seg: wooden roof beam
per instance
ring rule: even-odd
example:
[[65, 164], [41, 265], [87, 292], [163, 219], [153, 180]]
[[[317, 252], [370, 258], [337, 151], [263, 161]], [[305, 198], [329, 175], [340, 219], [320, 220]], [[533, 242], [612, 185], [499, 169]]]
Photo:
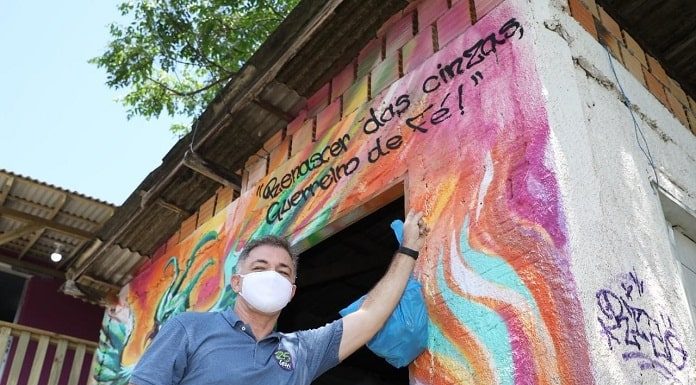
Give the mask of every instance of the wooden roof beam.
[[287, 123], [288, 123], [295, 119], [292, 115], [284, 111], [272, 104], [257, 98], [253, 100], [256, 105], [279, 118]]
[[[36, 208], [41, 210], [53, 212], [55, 209], [55, 207], [48, 206], [38, 203], [30, 201], [21, 197], [13, 196], [8, 196], [8, 201], [16, 202], [22, 205], [25, 205]], [[66, 212], [62, 212], [59, 210], [56, 216], [66, 217], [72, 220], [78, 221], [90, 226], [97, 228], [101, 227], [103, 223], [93, 220], [85, 218]]]
[[[21, 260], [24, 256], [34, 245], [41, 237], [45, 231], [45, 228], [43, 228], [31, 235], [30, 239], [26, 246], [22, 250], [19, 254], [17, 258]], [[47, 219], [54, 220], [57, 215], [64, 206], [67, 200], [67, 194], [62, 194], [58, 201], [56, 206], [52, 210]]]
[[2, 245], [20, 237], [27, 234], [43, 228], [41, 225], [33, 224], [29, 224], [22, 227], [16, 229], [12, 231], [0, 235], [0, 245]]
[[41, 217], [40, 217], [24, 212], [5, 207], [0, 207], [0, 215], [11, 217], [27, 223], [41, 225], [42, 227], [46, 227], [56, 231], [82, 238], [95, 238], [96, 236], [94, 233], [86, 231], [70, 226], [66, 225]]
[[6, 264], [11, 266], [15, 269], [19, 271], [26, 272], [43, 276], [47, 276], [57, 278], [61, 280], [65, 280], [65, 274], [62, 272], [54, 269], [30, 262], [8, 257], [4, 255], [0, 255], [0, 263]]
[[241, 191], [241, 178], [233, 173], [218, 165], [204, 159], [192, 150], [188, 150], [184, 155], [183, 164], [194, 171], [199, 173], [218, 183], [222, 184], [223, 186], [230, 187], [237, 191]]
[[177, 215], [183, 217], [187, 217], [191, 215], [192, 215], [192, 213], [169, 202], [168, 202], [161, 198], [157, 198], [155, 202], [156, 204], [173, 212]]
[[59, 270], [63, 270], [63, 268], [68, 262], [72, 261], [75, 256], [89, 240], [85, 239], [85, 240], [80, 241], [67, 256], [67, 257], [63, 258], [63, 260], [58, 263], [57, 267]]

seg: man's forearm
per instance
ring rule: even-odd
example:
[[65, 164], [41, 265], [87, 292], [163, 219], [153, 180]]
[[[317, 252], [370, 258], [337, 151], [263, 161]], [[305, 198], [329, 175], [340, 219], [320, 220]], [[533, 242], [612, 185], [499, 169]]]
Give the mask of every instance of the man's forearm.
[[379, 331], [395, 308], [405, 288], [409, 277], [413, 270], [415, 263], [414, 258], [398, 253], [394, 257], [386, 273], [368, 294], [360, 309], [343, 318], [343, 334], [339, 350], [339, 359], [342, 360], [362, 346]]
[[394, 257], [386, 273], [368, 294], [360, 309], [368, 313], [373, 318], [375, 327], [374, 332], [378, 331], [394, 310], [402, 295], [415, 264], [415, 260], [411, 257], [397, 252]]
[[[397, 252], [394, 257], [386, 273], [369, 293], [359, 310], [348, 315], [343, 318], [343, 333], [339, 350], [339, 360], [344, 359], [362, 346], [379, 331], [396, 307], [403, 293], [415, 265], [415, 259], [410, 256]], [[403, 246], [419, 252], [424, 244], [425, 237], [430, 230], [422, 219], [423, 213], [410, 211], [407, 216], [403, 229]]]

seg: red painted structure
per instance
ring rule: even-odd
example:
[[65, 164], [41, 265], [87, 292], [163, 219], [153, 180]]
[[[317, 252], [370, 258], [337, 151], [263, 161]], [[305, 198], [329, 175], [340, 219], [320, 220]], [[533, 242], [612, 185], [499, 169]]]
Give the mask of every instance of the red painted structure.
[[[28, 281], [19, 310], [18, 324], [91, 341], [97, 342], [103, 314], [103, 309], [96, 305], [92, 305], [59, 292], [60, 282], [54, 279], [34, 277]], [[27, 383], [37, 342], [33, 341], [29, 344], [19, 380], [20, 384]], [[54, 346], [49, 346], [39, 382], [41, 384], [47, 382], [55, 350]], [[67, 384], [74, 353], [70, 349], [66, 355], [59, 385]], [[14, 344], [9, 353], [9, 359], [0, 375], [0, 385], [6, 384], [15, 348]], [[85, 354], [82, 375], [78, 384], [86, 384], [92, 358], [92, 354]]]

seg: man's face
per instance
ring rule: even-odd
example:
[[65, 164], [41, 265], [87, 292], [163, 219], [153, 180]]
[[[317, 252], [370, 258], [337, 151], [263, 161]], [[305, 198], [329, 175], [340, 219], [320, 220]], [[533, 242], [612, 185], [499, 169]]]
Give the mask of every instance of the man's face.
[[270, 245], [261, 245], [251, 250], [246, 260], [242, 261], [238, 273], [232, 277], [232, 286], [234, 291], [238, 293], [241, 291], [241, 282], [243, 278], [238, 276], [254, 272], [268, 271], [270, 270], [275, 271], [290, 281], [293, 285], [293, 294], [294, 296], [296, 272], [291, 258], [287, 251], [283, 248]]

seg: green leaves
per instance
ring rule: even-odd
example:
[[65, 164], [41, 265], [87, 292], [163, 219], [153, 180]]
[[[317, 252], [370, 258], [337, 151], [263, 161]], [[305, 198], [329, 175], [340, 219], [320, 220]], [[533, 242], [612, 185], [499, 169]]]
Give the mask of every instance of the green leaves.
[[[122, 89], [127, 92], [121, 101], [127, 108], [128, 117], [139, 116], [147, 118], [157, 118], [162, 114], [194, 118], [200, 114], [207, 105], [291, 10], [299, 0], [131, 0], [122, 3], [117, 7], [124, 17], [131, 19], [130, 23], [123, 25], [113, 23], [108, 27], [112, 39], [104, 53], [89, 61], [107, 72], [107, 85], [114, 89]], [[182, 135], [189, 127], [183, 124], [175, 124], [171, 130]]]

